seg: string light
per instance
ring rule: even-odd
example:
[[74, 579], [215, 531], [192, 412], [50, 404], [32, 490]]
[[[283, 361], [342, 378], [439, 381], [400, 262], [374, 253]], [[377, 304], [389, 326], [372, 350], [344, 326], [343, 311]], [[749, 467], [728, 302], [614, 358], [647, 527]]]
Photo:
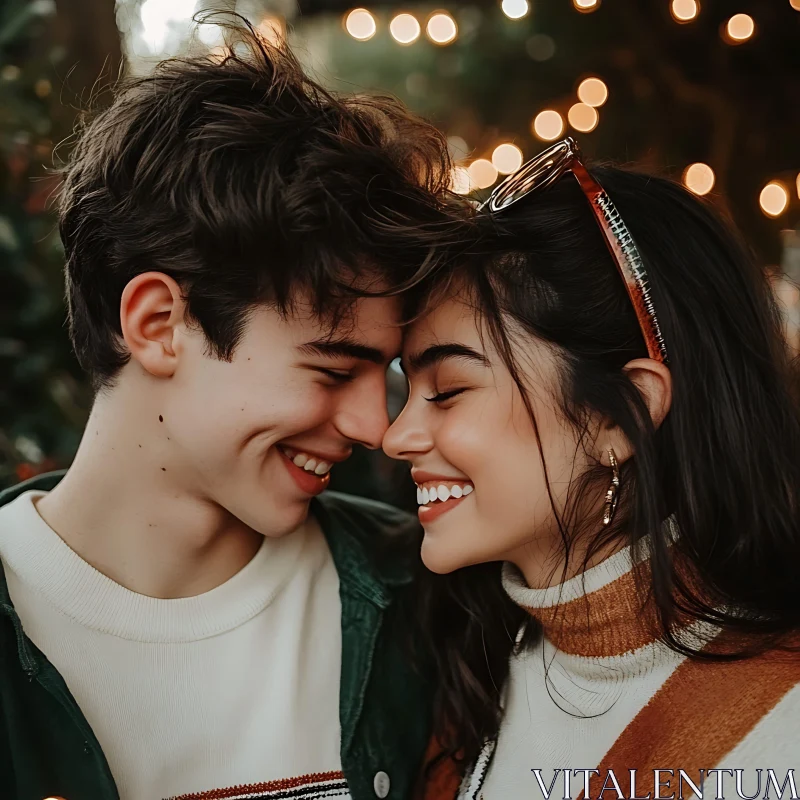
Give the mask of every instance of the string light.
[[357, 8], [348, 13], [345, 20], [345, 27], [348, 33], [357, 40], [364, 41], [371, 39], [376, 32], [377, 28], [375, 20], [372, 14], [367, 10], [363, 8]]
[[590, 13], [596, 10], [600, 4], [600, 0], [573, 0], [573, 4], [576, 9], [583, 13]]
[[52, 84], [47, 78], [43, 78], [36, 81], [34, 88], [35, 94], [40, 98], [45, 98], [52, 92]]
[[529, 11], [529, 5], [528, 0], [502, 0], [502, 9], [506, 16], [512, 19], [519, 19], [525, 16]]
[[699, 7], [696, 0], [672, 0], [671, 7], [671, 12], [674, 19], [680, 23], [685, 23], [693, 20], [699, 15]]
[[595, 108], [584, 103], [576, 103], [568, 110], [568, 119], [571, 126], [576, 130], [580, 132], [588, 133], [592, 131], [597, 127], [599, 120], [599, 114]]
[[577, 94], [580, 101], [588, 106], [597, 107], [604, 105], [608, 98], [608, 89], [605, 83], [600, 79], [595, 77], [591, 77], [582, 81], [578, 87]]
[[443, 45], [448, 44], [455, 40], [457, 36], [457, 27], [455, 21], [449, 13], [445, 12], [438, 12], [429, 19], [426, 29], [427, 35], [434, 43]]
[[391, 36], [400, 44], [410, 44], [417, 40], [421, 32], [421, 27], [418, 21], [412, 14], [407, 13], [403, 13], [394, 17], [391, 22], [389, 27]]
[[549, 109], [541, 112], [537, 115], [533, 121], [533, 131], [537, 137], [545, 141], [552, 141], [558, 138], [562, 133], [564, 129], [564, 121], [561, 115], [556, 110]]
[[474, 186], [480, 189], [488, 188], [494, 184], [498, 176], [498, 170], [488, 159], [477, 159], [468, 167], [468, 174], [471, 181]]
[[451, 173], [451, 189], [458, 194], [465, 195], [469, 193], [472, 189], [472, 183], [469, 171], [464, 166], [455, 166]]
[[712, 190], [715, 183], [715, 174], [712, 168], [703, 162], [694, 163], [687, 167], [683, 174], [683, 183], [689, 190], [700, 196], [708, 194]]
[[510, 174], [519, 169], [523, 162], [523, 154], [519, 147], [511, 143], [503, 143], [496, 147], [492, 154], [491, 161], [499, 173], [504, 174]]
[[726, 26], [726, 34], [729, 41], [736, 44], [745, 42], [751, 38], [755, 31], [755, 24], [753, 18], [746, 14], [737, 14], [730, 18]]
[[789, 199], [789, 193], [783, 184], [777, 181], [772, 181], [763, 188], [760, 194], [759, 201], [762, 211], [767, 215], [771, 217], [776, 217], [782, 214], [787, 208]]

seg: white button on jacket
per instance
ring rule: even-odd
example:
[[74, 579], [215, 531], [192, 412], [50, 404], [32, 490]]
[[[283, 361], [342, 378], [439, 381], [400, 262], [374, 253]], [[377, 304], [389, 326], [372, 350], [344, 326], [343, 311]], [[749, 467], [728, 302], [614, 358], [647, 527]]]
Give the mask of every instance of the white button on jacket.
[[383, 771], [378, 771], [375, 776], [373, 784], [375, 793], [377, 797], [382, 799], [387, 797], [389, 793], [391, 784], [390, 779], [387, 773]]

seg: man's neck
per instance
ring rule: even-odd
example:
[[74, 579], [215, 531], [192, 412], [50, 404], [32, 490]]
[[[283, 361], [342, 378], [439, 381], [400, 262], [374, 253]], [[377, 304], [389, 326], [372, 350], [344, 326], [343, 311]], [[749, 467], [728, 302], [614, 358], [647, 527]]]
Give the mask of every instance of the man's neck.
[[95, 404], [73, 464], [61, 482], [36, 504], [41, 517], [78, 555], [114, 581], [137, 593], [160, 598], [188, 597], [207, 592], [231, 578], [252, 559], [263, 541], [263, 536], [183, 482], [183, 476], [163, 471], [157, 464], [157, 437], [148, 437], [148, 431], [118, 408], [112, 410], [110, 404], [125, 402], [124, 398], [104, 399]]

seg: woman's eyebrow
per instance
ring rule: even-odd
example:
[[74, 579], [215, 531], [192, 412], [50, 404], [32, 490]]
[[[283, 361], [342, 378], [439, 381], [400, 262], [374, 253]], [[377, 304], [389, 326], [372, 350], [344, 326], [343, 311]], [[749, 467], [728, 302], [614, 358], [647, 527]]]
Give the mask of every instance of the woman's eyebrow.
[[447, 359], [458, 359], [473, 362], [482, 367], [490, 367], [490, 361], [485, 355], [465, 345], [456, 343], [443, 343], [430, 346], [421, 351], [414, 353], [400, 362], [405, 374], [409, 376], [436, 365]]

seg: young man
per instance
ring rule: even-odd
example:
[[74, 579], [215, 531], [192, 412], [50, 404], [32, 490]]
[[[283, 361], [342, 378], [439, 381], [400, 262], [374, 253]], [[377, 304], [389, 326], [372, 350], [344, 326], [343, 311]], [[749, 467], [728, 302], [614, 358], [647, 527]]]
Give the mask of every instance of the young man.
[[13, 488], [0, 497], [0, 797], [12, 800], [159, 800], [165, 798], [403, 798], [409, 795], [427, 741], [429, 690], [405, 656], [402, 594], [415, 558], [379, 559], [377, 549], [407, 524], [402, 514], [377, 504], [322, 492], [336, 463], [348, 458], [354, 443], [377, 449], [387, 426], [384, 370], [400, 348], [398, 300], [373, 294], [399, 286], [436, 261], [439, 246], [463, 223], [444, 203], [448, 162], [442, 136], [389, 100], [336, 100], [304, 76], [293, 58], [244, 31], [228, 59], [165, 62], [153, 75], [128, 86], [82, 134], [66, 172], [60, 207], [72, 341], [98, 392], [79, 451], [67, 475], [49, 475]]

